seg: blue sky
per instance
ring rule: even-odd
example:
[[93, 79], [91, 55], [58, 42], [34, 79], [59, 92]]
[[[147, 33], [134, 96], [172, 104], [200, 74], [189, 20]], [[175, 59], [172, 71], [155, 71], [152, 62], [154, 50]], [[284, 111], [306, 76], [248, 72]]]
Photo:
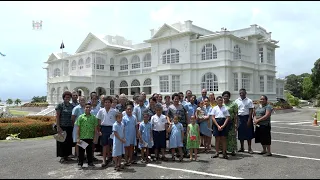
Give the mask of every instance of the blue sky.
[[[272, 39], [279, 40], [280, 47], [276, 52], [276, 63], [278, 74], [282, 77], [291, 74], [311, 73], [311, 69], [315, 61], [320, 58], [318, 42], [320, 41], [319, 28], [320, 2], [213, 2], [131, 2], [91, 2], [0, 2], [1, 9], [0, 14], [0, 52], [7, 55], [6, 57], [0, 56], [0, 97], [3, 102], [8, 98], [30, 99], [34, 96], [46, 95], [46, 71], [41, 67], [46, 67], [44, 63], [52, 52], [60, 52], [59, 47], [63, 39], [65, 46], [64, 51], [73, 54], [78, 48], [89, 32], [98, 34], [121, 35], [135, 43], [139, 43], [149, 38], [151, 29], [160, 27], [164, 23], [174, 23], [179, 21], [192, 20], [195, 25], [214, 31], [224, 27], [230, 30], [245, 28], [252, 24], [257, 24], [272, 32]], [[43, 20], [43, 27], [42, 31], [33, 31], [32, 26], [32, 20]]]

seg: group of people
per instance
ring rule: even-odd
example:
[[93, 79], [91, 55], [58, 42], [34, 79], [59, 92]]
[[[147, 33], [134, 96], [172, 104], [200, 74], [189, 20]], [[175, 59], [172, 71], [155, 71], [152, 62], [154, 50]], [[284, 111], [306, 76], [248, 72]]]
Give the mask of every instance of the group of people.
[[[165, 150], [170, 149], [173, 162], [177, 157], [181, 162], [184, 157], [198, 162], [198, 151], [201, 145], [204, 153], [209, 153], [211, 149], [211, 138], [215, 135], [215, 153], [210, 158], [217, 158], [221, 152], [224, 158], [228, 159], [227, 151], [234, 157], [237, 152], [244, 152], [244, 140], [248, 141], [248, 152], [252, 154], [251, 142], [254, 137], [256, 143], [262, 143], [263, 150], [260, 154], [271, 157], [271, 128], [270, 119], [272, 108], [268, 103], [268, 99], [265, 95], [261, 96], [259, 105], [255, 107], [251, 99], [247, 98], [245, 89], [239, 89], [239, 97], [234, 102], [230, 100], [231, 95], [229, 91], [222, 92], [222, 96], [217, 97], [211, 92], [207, 97], [207, 90], [203, 89], [200, 97], [196, 97], [190, 90], [186, 91], [185, 95], [181, 92], [164, 96], [164, 102], [161, 94], [154, 93], [148, 100], [144, 92], [134, 96], [132, 102], [123, 94], [115, 97], [103, 95], [99, 98], [96, 92], [91, 92], [89, 101], [84, 97], [78, 97], [77, 92], [64, 92], [62, 96], [63, 102], [56, 106], [56, 125], [58, 133], [66, 132], [67, 136], [64, 142], [57, 142], [57, 156], [61, 157], [60, 162], [69, 161], [72, 154], [72, 147], [75, 147], [75, 155], [78, 159], [78, 167], [82, 168], [86, 154], [88, 166], [94, 166], [93, 161], [98, 160], [94, 156], [94, 152], [100, 145], [103, 158], [102, 167], [106, 166], [113, 161], [116, 170], [120, 171], [125, 167], [120, 163], [124, 157], [126, 167], [137, 163], [137, 154], [141, 151], [141, 163], [150, 163], [151, 154], [154, 154], [154, 161], [162, 160], [167, 161]], [[237, 144], [237, 136], [241, 146], [238, 151]], [[79, 146], [83, 143], [89, 144], [84, 148]]]

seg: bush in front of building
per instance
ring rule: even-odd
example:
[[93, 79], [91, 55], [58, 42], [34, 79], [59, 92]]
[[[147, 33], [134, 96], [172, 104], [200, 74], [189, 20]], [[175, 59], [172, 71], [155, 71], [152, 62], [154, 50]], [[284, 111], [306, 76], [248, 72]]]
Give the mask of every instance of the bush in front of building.
[[56, 122], [54, 117], [47, 116], [27, 116], [29, 117], [8, 118], [1, 118], [0, 121], [0, 140], [4, 140], [8, 136], [11, 134], [16, 134], [20, 133], [19, 138], [23, 139], [28, 138], [30, 138], [41, 137], [55, 134], [55, 132], [52, 127], [52, 124]]
[[43, 102], [41, 103], [26, 103], [21, 106], [22, 107], [47, 107], [49, 104], [47, 102]]

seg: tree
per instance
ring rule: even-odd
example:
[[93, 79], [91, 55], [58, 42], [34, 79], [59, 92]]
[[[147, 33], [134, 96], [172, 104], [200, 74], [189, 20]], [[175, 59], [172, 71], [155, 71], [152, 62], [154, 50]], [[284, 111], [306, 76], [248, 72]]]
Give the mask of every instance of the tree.
[[318, 93], [319, 93], [320, 85], [320, 58], [314, 63], [314, 67], [310, 70], [312, 71], [311, 77], [312, 83], [313, 81], [313, 86], [316, 88]]
[[46, 102], [47, 98], [47, 96], [34, 96], [32, 99], [31, 103], [37, 103]]
[[285, 86], [284, 88], [292, 93], [293, 96], [298, 97], [302, 97], [303, 88], [302, 87], [303, 78], [301, 78], [301, 77], [294, 74], [292, 74], [290, 75], [285, 77]]
[[14, 103], [15, 103], [15, 105], [19, 106], [17, 105], [21, 104], [21, 100], [20, 99], [16, 99]]
[[9, 99], [6, 100], [6, 105], [7, 103], [10, 107], [11, 104], [13, 104], [13, 100], [9, 98]]
[[313, 98], [315, 98], [316, 94], [316, 91], [313, 85], [313, 83], [311, 79], [311, 75], [308, 75], [310, 76], [304, 78], [303, 81], [302, 85], [303, 91], [302, 95], [303, 99], [309, 100]]

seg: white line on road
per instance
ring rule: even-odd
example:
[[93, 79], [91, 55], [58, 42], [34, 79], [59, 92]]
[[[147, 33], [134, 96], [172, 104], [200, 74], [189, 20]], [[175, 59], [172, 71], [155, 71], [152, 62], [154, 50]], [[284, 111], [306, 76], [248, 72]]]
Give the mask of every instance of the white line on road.
[[277, 128], [288, 129], [299, 130], [312, 131], [320, 131], [320, 130], [311, 129], [307, 129], [295, 128], [284, 127], [276, 126], [272, 126], [272, 128]]
[[190, 173], [198, 174], [203, 175], [216, 177], [230, 179], [244, 179], [239, 177], [228, 176], [216, 174], [209, 173], [197, 171], [189, 170], [185, 169], [171, 168], [166, 167], [152, 164], [147, 164], [147, 166], [163, 169], [165, 169], [177, 171], [182, 171]]
[[307, 121], [309, 122], [304, 122], [292, 123], [287, 124], [289, 125], [294, 125], [307, 124], [311, 124], [311, 122]]
[[271, 131], [272, 133], [279, 134], [295, 135], [300, 136], [316, 137], [320, 137], [320, 136], [313, 135], [301, 134], [293, 133], [281, 132], [277, 132]]
[[320, 146], [320, 144], [312, 144], [308, 143], [296, 142], [287, 141], [277, 140], [271, 140], [274, 142], [280, 142], [294, 144], [310, 145], [311, 146]]
[[[292, 158], [303, 159], [309, 160], [320, 161], [320, 159], [316, 158], [305, 157], [297, 156], [287, 155], [283, 154], [273, 153], [271, 154], [276, 155], [286, 157]], [[260, 151], [253, 151], [256, 153], [260, 153]]]

